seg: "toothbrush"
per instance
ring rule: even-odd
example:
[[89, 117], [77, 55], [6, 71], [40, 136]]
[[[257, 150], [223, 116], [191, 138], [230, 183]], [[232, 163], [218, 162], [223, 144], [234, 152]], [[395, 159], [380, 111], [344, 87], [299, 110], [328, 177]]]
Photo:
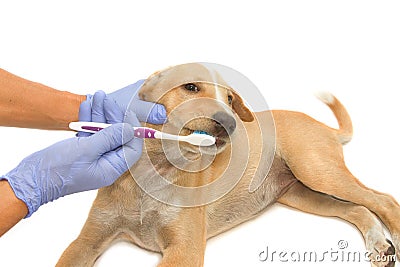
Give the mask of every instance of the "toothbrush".
[[[165, 133], [151, 128], [145, 127], [133, 127], [135, 137], [142, 138], [150, 138], [157, 139], [174, 140], [187, 142], [193, 145], [202, 146], [210, 146], [215, 144], [216, 139], [202, 131], [196, 131], [191, 134], [186, 136], [176, 135]], [[95, 133], [107, 127], [111, 126], [111, 124], [92, 122], [71, 122], [68, 127], [73, 130], [91, 133]]]

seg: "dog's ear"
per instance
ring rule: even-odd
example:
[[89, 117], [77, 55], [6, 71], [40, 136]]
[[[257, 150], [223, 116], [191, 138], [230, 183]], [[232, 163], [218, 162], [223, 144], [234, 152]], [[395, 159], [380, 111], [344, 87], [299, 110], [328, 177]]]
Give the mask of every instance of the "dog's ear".
[[243, 100], [236, 92], [232, 91], [233, 96], [232, 103], [233, 110], [234, 110], [242, 121], [247, 122], [251, 122], [254, 120], [254, 116], [252, 112], [252, 111], [249, 110], [244, 103]]
[[138, 94], [140, 99], [145, 101], [154, 102], [158, 103], [158, 102], [169, 90], [174, 88], [177, 84], [177, 79], [174, 75], [175, 67], [168, 67], [168, 68], [156, 72], [149, 76], [145, 81]]
[[156, 102], [159, 100], [160, 96], [160, 92], [157, 91], [157, 86], [160, 81], [161, 71], [157, 71], [149, 76], [145, 81], [142, 86], [138, 93], [139, 98], [142, 100], [152, 102]]

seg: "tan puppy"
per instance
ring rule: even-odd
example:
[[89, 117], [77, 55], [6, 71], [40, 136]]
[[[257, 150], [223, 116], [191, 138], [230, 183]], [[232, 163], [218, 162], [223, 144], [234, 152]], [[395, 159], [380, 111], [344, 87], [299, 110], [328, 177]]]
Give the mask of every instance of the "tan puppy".
[[[161, 103], [167, 108], [169, 121], [163, 126], [149, 125], [168, 132], [186, 135], [196, 130], [206, 131], [216, 137], [216, 145], [211, 147], [197, 147], [186, 143], [164, 142], [157, 140], [146, 140], [142, 158], [110, 187], [100, 189], [81, 234], [66, 250], [56, 266], [91, 266], [107, 247], [115, 240], [128, 240], [145, 249], [162, 253], [163, 257], [159, 266], [202, 266], [207, 239], [254, 217], [276, 201], [303, 211], [324, 216], [339, 217], [355, 225], [361, 232], [372, 257], [394, 254], [394, 247], [385, 237], [378, 216], [389, 230], [395, 247], [400, 251], [400, 206], [393, 197], [365, 187], [346, 168], [341, 147], [352, 138], [352, 126], [350, 118], [342, 104], [333, 95], [327, 94], [320, 97], [332, 110], [339, 122], [339, 129], [330, 128], [302, 113], [287, 111], [278, 111], [253, 113], [246, 107], [238, 94], [225, 83], [219, 75], [198, 64], [186, 64], [167, 69], [148, 78], [138, 94], [143, 100]], [[394, 266], [394, 261], [375, 262], [373, 266]], [[260, 182], [255, 191], [248, 189], [255, 180]]]

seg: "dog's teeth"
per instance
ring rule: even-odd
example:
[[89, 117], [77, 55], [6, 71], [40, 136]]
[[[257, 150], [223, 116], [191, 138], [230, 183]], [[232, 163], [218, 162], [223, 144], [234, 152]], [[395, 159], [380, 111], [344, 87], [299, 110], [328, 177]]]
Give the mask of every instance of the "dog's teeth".
[[208, 132], [199, 130], [196, 130], [192, 133], [197, 134], [203, 134], [210, 135]]

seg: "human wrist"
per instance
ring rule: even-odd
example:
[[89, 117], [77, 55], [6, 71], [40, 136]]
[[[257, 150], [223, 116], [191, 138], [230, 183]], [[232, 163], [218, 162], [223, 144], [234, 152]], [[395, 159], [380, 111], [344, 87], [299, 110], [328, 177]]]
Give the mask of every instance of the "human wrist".
[[1, 216], [0, 225], [0, 237], [26, 216], [28, 212], [27, 207], [24, 202], [17, 198], [8, 182], [1, 177], [0, 178], [0, 212]]
[[6, 177], [0, 177], [0, 188], [2, 203], [0, 203], [0, 206], [4, 204], [4, 206], [7, 206], [10, 210], [12, 209], [13, 210], [13, 214], [21, 219], [25, 217], [28, 213], [28, 208], [25, 202], [19, 198], [18, 198], [8, 180], [4, 178]]
[[63, 94], [63, 98], [68, 104], [65, 108], [70, 110], [71, 111], [65, 113], [65, 116], [59, 118], [59, 119], [61, 123], [62, 121], [68, 130], [68, 124], [72, 121], [76, 121], [78, 117], [79, 112], [79, 108], [81, 104], [82, 103], [88, 99], [89, 95], [84, 95], [74, 94], [64, 90]]
[[79, 108], [80, 104], [86, 100], [87, 96], [83, 95], [76, 94], [66, 91], [50, 91], [46, 98], [50, 103], [46, 104], [44, 109], [44, 107], [40, 109], [41, 113], [39, 116], [41, 117], [39, 123], [43, 123], [43, 127], [40, 124], [38, 128], [44, 129], [59, 130], [69, 130], [68, 124], [72, 121], [76, 121], [78, 118]]
[[15, 168], [6, 174], [1, 177], [0, 180], [6, 180], [14, 193], [15, 197], [20, 200], [25, 204], [27, 208], [27, 212], [25, 218], [30, 217], [33, 213], [37, 211], [42, 204], [42, 195], [39, 184], [40, 180], [39, 179], [35, 179], [34, 174], [36, 172], [37, 164], [31, 164], [28, 162], [24, 162], [23, 164], [21, 163]]

